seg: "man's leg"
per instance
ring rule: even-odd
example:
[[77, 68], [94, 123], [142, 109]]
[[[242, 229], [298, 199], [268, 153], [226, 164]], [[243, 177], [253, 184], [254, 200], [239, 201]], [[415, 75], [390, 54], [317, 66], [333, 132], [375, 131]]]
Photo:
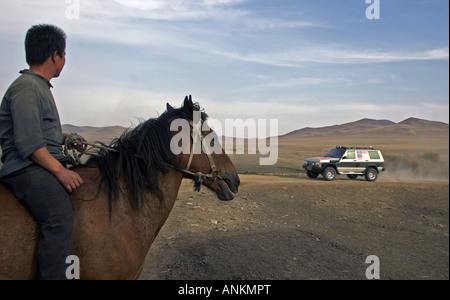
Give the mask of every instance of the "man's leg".
[[73, 242], [73, 225], [74, 211], [72, 202], [67, 192], [54, 175], [37, 165], [33, 165], [9, 177], [2, 178], [2, 181], [9, 185], [17, 198], [30, 210], [41, 226], [41, 235], [38, 247], [38, 261], [40, 280], [62, 280], [66, 279], [65, 272], [68, 265], [66, 265], [66, 258], [72, 254]]

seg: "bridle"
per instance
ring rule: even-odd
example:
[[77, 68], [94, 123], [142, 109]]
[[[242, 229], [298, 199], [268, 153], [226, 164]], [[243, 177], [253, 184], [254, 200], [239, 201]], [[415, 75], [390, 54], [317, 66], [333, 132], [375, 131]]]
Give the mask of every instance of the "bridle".
[[191, 135], [191, 145], [190, 156], [186, 168], [177, 170], [194, 180], [194, 191], [199, 192], [203, 183], [205, 179], [209, 179], [213, 181], [213, 182], [219, 179], [224, 180], [221, 176], [221, 170], [217, 169], [214, 160], [212, 156], [211, 151], [205, 151], [210, 149], [204, 149], [204, 152], [208, 159], [210, 166], [210, 174], [205, 174], [201, 172], [196, 172], [196, 173], [189, 171], [193, 161], [195, 144], [198, 139], [197, 137], [200, 136], [200, 140], [202, 147], [210, 147], [204, 143], [204, 136], [202, 130], [203, 125], [203, 121], [201, 121], [196, 124], [192, 121], [190, 121]]

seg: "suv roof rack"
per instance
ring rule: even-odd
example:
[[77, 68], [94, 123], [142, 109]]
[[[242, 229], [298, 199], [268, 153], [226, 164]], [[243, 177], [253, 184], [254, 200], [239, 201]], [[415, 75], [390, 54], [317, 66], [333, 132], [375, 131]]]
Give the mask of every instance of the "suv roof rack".
[[336, 149], [374, 149], [373, 146], [357, 147], [352, 147], [340, 146], [336, 146]]

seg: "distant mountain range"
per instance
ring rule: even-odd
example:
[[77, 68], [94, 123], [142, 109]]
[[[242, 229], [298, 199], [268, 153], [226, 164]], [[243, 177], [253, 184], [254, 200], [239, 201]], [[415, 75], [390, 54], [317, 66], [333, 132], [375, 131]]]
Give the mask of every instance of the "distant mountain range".
[[68, 133], [76, 133], [84, 137], [88, 141], [92, 142], [97, 141], [108, 143], [115, 138], [122, 136], [121, 135], [127, 128], [119, 126], [101, 127], [82, 126], [78, 126], [67, 124], [62, 125], [63, 132]]
[[436, 121], [431, 121], [415, 118], [410, 118], [398, 123], [387, 120], [364, 119], [349, 123], [318, 128], [311, 128], [309, 127], [293, 131], [280, 137], [281, 138], [309, 137], [322, 136], [334, 136], [343, 135], [347, 136], [354, 135], [360, 135], [364, 134], [369, 135], [436, 135], [449, 135], [449, 124]]
[[[314, 128], [308, 127], [290, 132], [290, 133], [280, 136], [280, 138], [292, 138], [330, 136], [334, 136], [371, 135], [421, 135], [442, 135], [449, 136], [449, 124], [436, 121], [431, 121], [415, 118], [410, 118], [398, 123], [387, 120], [364, 119], [358, 121], [337, 125], [328, 126], [319, 128]], [[97, 141], [108, 142], [115, 138], [119, 137], [127, 128], [119, 126], [102, 127], [78, 126], [67, 124], [63, 126], [63, 131], [67, 133], [77, 133], [81, 135], [88, 141]]]

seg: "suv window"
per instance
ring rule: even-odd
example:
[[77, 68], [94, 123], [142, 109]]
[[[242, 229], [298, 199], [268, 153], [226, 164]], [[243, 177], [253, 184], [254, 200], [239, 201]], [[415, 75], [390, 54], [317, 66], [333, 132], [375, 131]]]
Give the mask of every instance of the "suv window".
[[356, 159], [355, 151], [348, 151], [347, 154], [347, 159]]
[[345, 152], [347, 150], [343, 149], [334, 149], [332, 150], [325, 156], [330, 157], [341, 158]]
[[380, 159], [380, 155], [379, 155], [378, 151], [369, 151], [369, 155], [370, 159]]

